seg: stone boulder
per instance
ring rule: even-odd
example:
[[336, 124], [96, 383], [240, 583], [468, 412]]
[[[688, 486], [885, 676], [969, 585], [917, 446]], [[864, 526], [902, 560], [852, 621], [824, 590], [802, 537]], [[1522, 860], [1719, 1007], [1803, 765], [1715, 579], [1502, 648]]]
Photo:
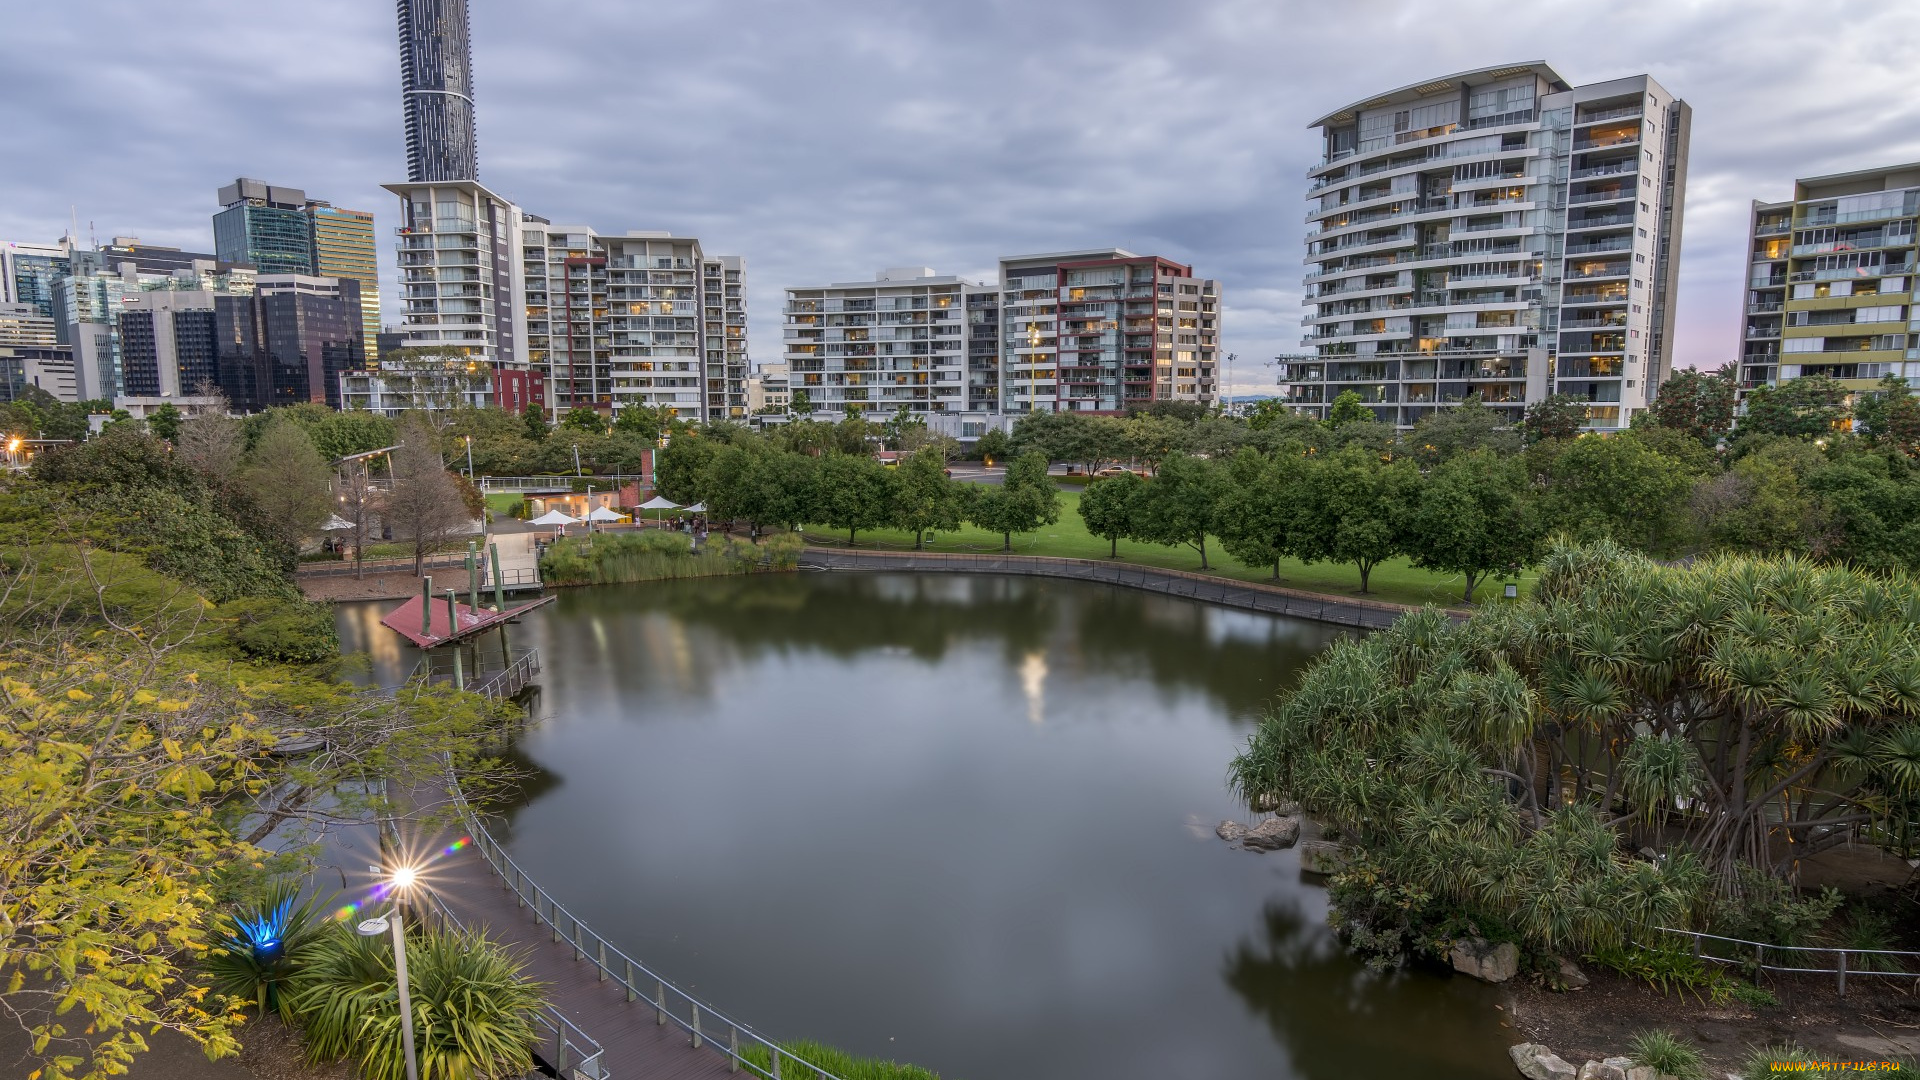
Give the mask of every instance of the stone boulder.
[[1260, 795], [1251, 800], [1251, 809], [1257, 812], [1274, 813], [1286, 816], [1294, 815], [1301, 812], [1300, 806], [1296, 801], [1276, 795]]
[[1545, 1044], [1523, 1043], [1512, 1046], [1509, 1051], [1511, 1059], [1522, 1075], [1531, 1080], [1578, 1080], [1579, 1074], [1573, 1066], [1556, 1055]]
[[1247, 827], [1241, 823], [1229, 820], [1223, 820], [1216, 828], [1216, 834], [1224, 841], [1231, 843], [1243, 840], [1248, 832]]
[[1310, 840], [1299, 843], [1299, 852], [1301, 868], [1307, 872], [1324, 875], [1332, 874], [1338, 870], [1342, 848], [1339, 843], [1325, 840]]
[[1590, 980], [1573, 960], [1561, 956], [1558, 960], [1558, 981], [1560, 989], [1571, 991], [1583, 990], [1590, 984]]
[[1589, 1061], [1582, 1065], [1577, 1076], [1577, 1080], [1627, 1080], [1630, 1059], [1622, 1057], [1611, 1057], [1601, 1061]]
[[1519, 957], [1517, 948], [1512, 942], [1491, 943], [1484, 939], [1474, 938], [1456, 942], [1448, 957], [1454, 970], [1489, 983], [1501, 983], [1509, 980], [1517, 974]]
[[1652, 1066], [1632, 1066], [1626, 1070], [1627, 1080], [1669, 1080], [1664, 1074], [1660, 1074]]
[[1261, 851], [1276, 850], [1292, 847], [1298, 840], [1302, 824], [1298, 817], [1274, 817], [1261, 822], [1246, 833], [1242, 840], [1243, 846], [1248, 849]]

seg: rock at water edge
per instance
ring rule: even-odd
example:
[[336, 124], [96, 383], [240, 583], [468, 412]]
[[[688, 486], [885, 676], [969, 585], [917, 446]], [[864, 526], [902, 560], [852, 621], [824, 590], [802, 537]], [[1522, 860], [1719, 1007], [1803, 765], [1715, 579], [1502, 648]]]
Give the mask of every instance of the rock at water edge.
[[1583, 990], [1589, 985], [1590, 980], [1573, 960], [1561, 956], [1558, 960], [1558, 970], [1559, 980], [1562, 988], [1568, 990]]
[[1298, 839], [1301, 827], [1300, 819], [1296, 817], [1275, 817], [1264, 821], [1245, 833], [1242, 842], [1246, 848], [1256, 850], [1278, 850], [1293, 846]]
[[1230, 843], [1242, 840], [1246, 837], [1248, 830], [1243, 824], [1229, 820], [1223, 820], [1216, 828], [1216, 833], [1219, 838]]
[[1580, 1067], [1577, 1080], [1626, 1080], [1627, 1076], [1626, 1066], [1627, 1058], [1610, 1058], [1603, 1061], [1589, 1061]]
[[1321, 840], [1310, 840], [1299, 843], [1299, 852], [1301, 868], [1307, 872], [1325, 875], [1333, 874], [1338, 870], [1341, 845], [1336, 842]]
[[1480, 937], [1457, 942], [1450, 953], [1449, 960], [1456, 971], [1492, 983], [1506, 982], [1518, 973], [1518, 947], [1509, 941], [1495, 945]]
[[1531, 1080], [1578, 1080], [1578, 1074], [1573, 1066], [1557, 1056], [1545, 1044], [1523, 1043], [1509, 1048], [1511, 1059], [1522, 1075]]

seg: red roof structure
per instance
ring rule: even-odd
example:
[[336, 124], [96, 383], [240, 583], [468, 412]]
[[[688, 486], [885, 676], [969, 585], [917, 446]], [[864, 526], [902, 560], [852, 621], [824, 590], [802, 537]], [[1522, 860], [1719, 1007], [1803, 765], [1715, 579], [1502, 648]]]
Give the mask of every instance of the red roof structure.
[[428, 605], [424, 624], [422, 612], [423, 598], [415, 595], [382, 618], [382, 624], [401, 634], [419, 648], [426, 649], [471, 635], [513, 618], [535, 604], [501, 611], [473, 608], [457, 602], [453, 604], [453, 620], [449, 621], [448, 602], [443, 598], [436, 598]]

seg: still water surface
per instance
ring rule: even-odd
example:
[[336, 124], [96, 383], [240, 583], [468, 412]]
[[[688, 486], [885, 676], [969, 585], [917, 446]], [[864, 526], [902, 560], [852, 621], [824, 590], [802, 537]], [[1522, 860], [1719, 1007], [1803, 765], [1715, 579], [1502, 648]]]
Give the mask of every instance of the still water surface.
[[[601, 933], [722, 1009], [779, 1038], [806, 1037], [929, 1066], [953, 1080], [1266, 1077], [1288, 1080], [1382, 1077], [1470, 1080], [1509, 1075], [1490, 989], [1436, 974], [1370, 975], [1346, 957], [1325, 925], [1324, 890], [1302, 879], [1294, 852], [1259, 855], [1230, 849], [1211, 833], [1220, 818], [1242, 816], [1224, 788], [1224, 768], [1271, 696], [1337, 633], [1329, 627], [1081, 583], [962, 575], [807, 574], [572, 589], [513, 629], [515, 646], [539, 647], [545, 668], [533, 726], [516, 747], [532, 775], [505, 837], [518, 861]], [[339, 618], [346, 648], [371, 652], [375, 678], [396, 684], [416, 660], [376, 619], [387, 604], [343, 606]]]

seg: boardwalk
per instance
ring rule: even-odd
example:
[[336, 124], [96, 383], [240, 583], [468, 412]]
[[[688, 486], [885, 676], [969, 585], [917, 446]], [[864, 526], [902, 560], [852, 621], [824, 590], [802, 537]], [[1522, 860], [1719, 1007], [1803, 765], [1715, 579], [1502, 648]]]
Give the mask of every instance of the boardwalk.
[[532, 910], [518, 906], [514, 896], [471, 845], [434, 866], [434, 887], [444, 905], [465, 925], [484, 925], [490, 935], [526, 959], [528, 976], [547, 985], [551, 1005], [604, 1047], [603, 1072], [614, 1080], [688, 1080], [731, 1076], [728, 1057], [713, 1046], [693, 1049], [689, 1034], [677, 1023], [658, 1024], [656, 1010], [645, 1000], [629, 1004], [617, 980], [598, 981], [596, 966], [588, 959], [575, 959], [575, 950], [568, 942], [555, 943], [550, 928], [536, 920]]

